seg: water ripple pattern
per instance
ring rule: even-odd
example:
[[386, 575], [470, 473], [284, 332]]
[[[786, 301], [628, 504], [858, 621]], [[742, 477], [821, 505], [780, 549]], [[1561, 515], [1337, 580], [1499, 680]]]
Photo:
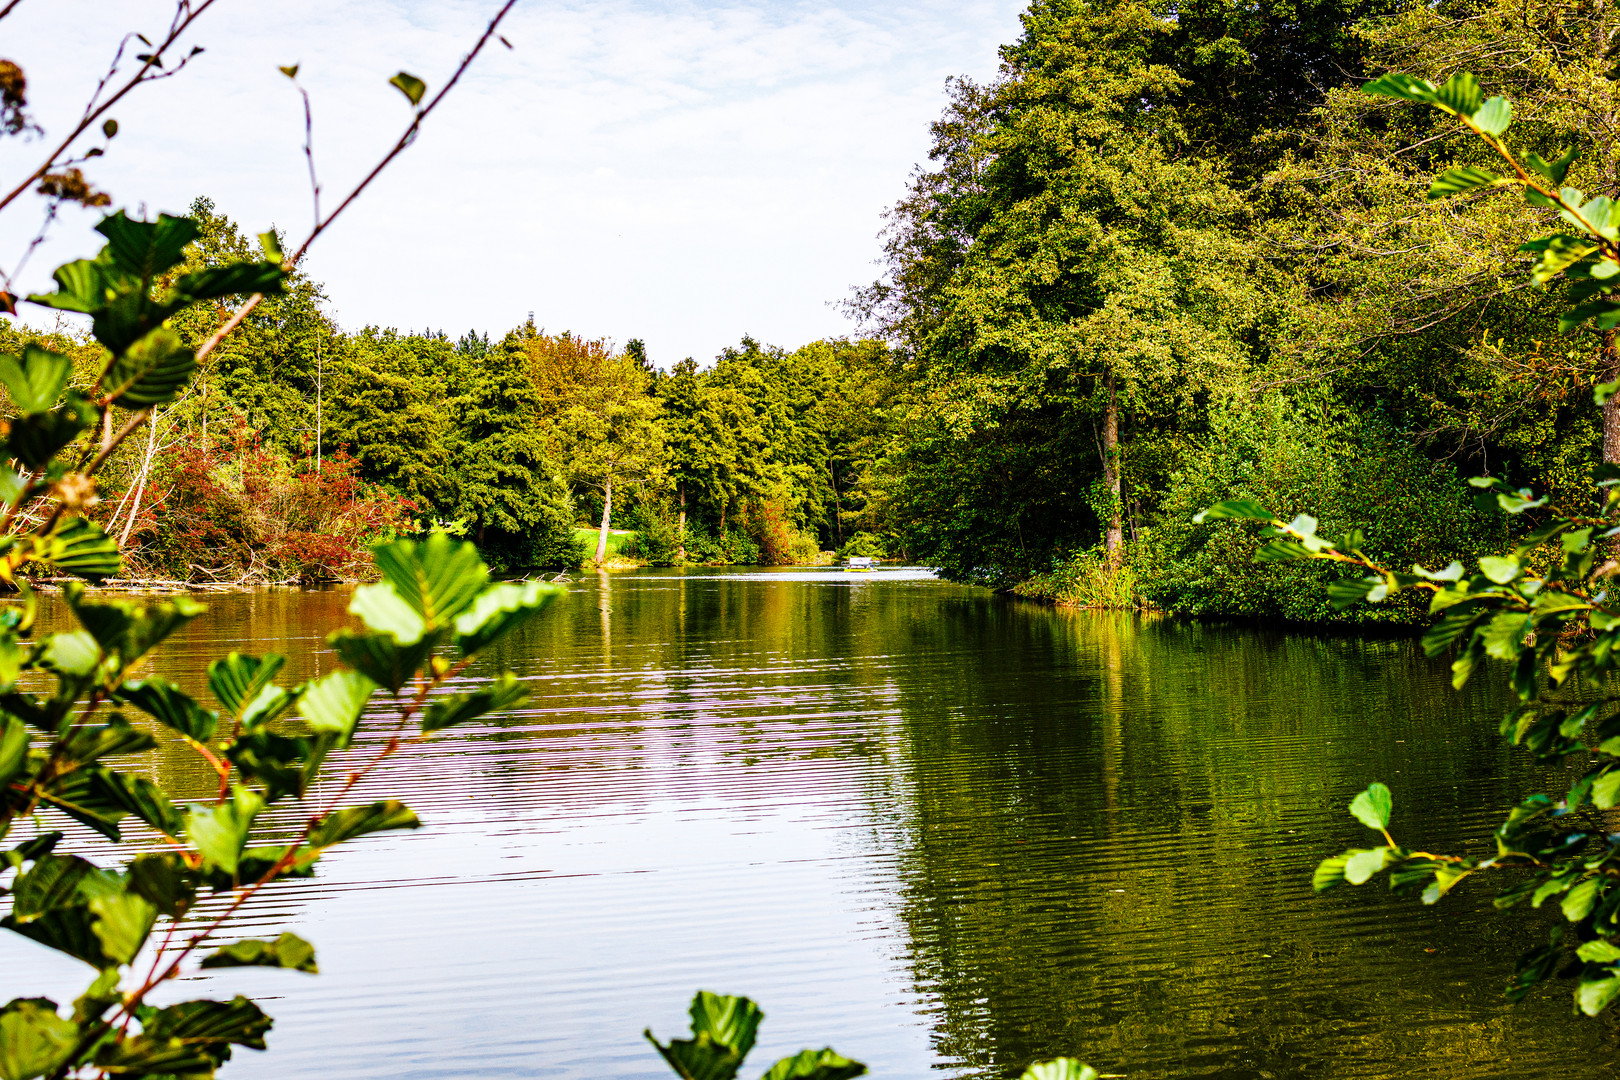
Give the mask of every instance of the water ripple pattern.
[[[290, 928], [316, 942], [322, 974], [221, 970], [167, 989], [171, 997], [253, 993], [277, 1019], [269, 1054], [238, 1053], [226, 1076], [391, 1078], [651, 1078], [669, 1075], [639, 1034], [679, 1035], [695, 988], [752, 995], [768, 1015], [747, 1076], [801, 1047], [831, 1045], [886, 1077], [1007, 1077], [1039, 1058], [1077, 1054], [1108, 1073], [1137, 1077], [1596, 1077], [1615, 1073], [1615, 1026], [1572, 1019], [1562, 990], [1510, 1007], [1499, 994], [1517, 952], [1537, 940], [1553, 913], [1495, 917], [1487, 890], [1466, 884], [1435, 910], [1370, 889], [1311, 895], [1309, 873], [1321, 857], [1367, 839], [1343, 807], [1375, 778], [1396, 792], [1395, 835], [1433, 847], [1484, 851], [1501, 806], [1543, 779], [1494, 735], [1500, 701], [1485, 689], [1458, 696], [1411, 642], [1350, 640], [1039, 607], [936, 581], [927, 571], [703, 571], [645, 570], [586, 578], [492, 660], [524, 677], [534, 698], [522, 711], [407, 747], [354, 797], [404, 796], [426, 823], [420, 831], [372, 835], [327, 857], [315, 879], [278, 883], [238, 915], [233, 935]], [[346, 619], [341, 591], [210, 597], [211, 611], [153, 660], [154, 670], [201, 694], [206, 661], [229, 650], [288, 652], [290, 679], [310, 678], [333, 665], [321, 638]], [[25, 941], [0, 939], [0, 991], [70, 996], [84, 972]], [[177, 751], [155, 765], [170, 786], [202, 798], [208, 781]], [[351, 755], [376, 751], [382, 711]]]

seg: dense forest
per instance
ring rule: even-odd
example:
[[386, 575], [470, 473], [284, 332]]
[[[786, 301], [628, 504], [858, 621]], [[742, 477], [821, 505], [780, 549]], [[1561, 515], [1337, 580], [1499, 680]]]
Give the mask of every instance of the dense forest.
[[[1516, 136], [1550, 160], [1572, 141], [1581, 152], [1569, 180], [1588, 191], [1620, 195], [1620, 159], [1605, 127], [1620, 108], [1609, 45], [1613, 17], [1600, 0], [1525, 8], [1506, 0], [1147, 4], [1036, 0], [991, 83], [952, 80], [931, 153], [887, 217], [884, 275], [845, 302], [856, 332], [789, 350], [744, 337], [709, 361], [650, 357], [641, 342], [518, 327], [459, 332], [339, 328], [323, 311], [323, 286], [301, 274], [209, 358], [198, 382], [109, 464], [94, 511], [145, 574], [199, 581], [319, 580], [353, 573], [370, 538], [437, 528], [467, 536], [503, 572], [574, 566], [596, 555], [585, 527], [634, 530], [633, 556], [652, 562], [814, 562], [825, 552], [883, 555], [935, 565], [948, 577], [1065, 601], [1150, 605], [1194, 614], [1403, 619], [1416, 613], [1396, 605], [1337, 615], [1326, 606], [1320, 566], [1254, 566], [1255, 531], [1233, 522], [1193, 525], [1194, 512], [1225, 496], [1251, 496], [1282, 512], [1318, 512], [1325, 531], [1361, 527], [1385, 562], [1438, 564], [1498, 546], [1514, 527], [1489, 504], [1476, 508], [1465, 479], [1487, 471], [1577, 502], [1593, 463], [1620, 460], [1620, 403], [1594, 413], [1589, 388], [1620, 370], [1613, 331], [1554, 332], [1564, 284], [1531, 288], [1517, 246], [1542, 213], [1488, 191], [1425, 202], [1432, 174], [1485, 153], [1436, 117], [1358, 93], [1364, 79], [1391, 69], [1439, 80], [1464, 67], [1516, 102]], [[203, 229], [184, 270], [249, 258], [249, 242], [213, 203], [199, 198], [190, 210]], [[97, 348], [86, 335], [3, 322], [0, 349], [40, 336], [93, 370]], [[224, 305], [177, 328], [195, 343], [227, 314]]]

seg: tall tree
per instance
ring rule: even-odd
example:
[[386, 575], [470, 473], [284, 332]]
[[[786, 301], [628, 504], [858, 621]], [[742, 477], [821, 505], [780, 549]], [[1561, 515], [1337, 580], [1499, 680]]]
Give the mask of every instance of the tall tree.
[[565, 446], [569, 472], [574, 479], [602, 491], [603, 507], [594, 558], [599, 563], [605, 559], [615, 491], [628, 485], [654, 482], [662, 477], [664, 437], [661, 400], [648, 394], [650, 376], [629, 357], [612, 357], [600, 363], [591, 381], [578, 389], [572, 402], [558, 418], [557, 431]]

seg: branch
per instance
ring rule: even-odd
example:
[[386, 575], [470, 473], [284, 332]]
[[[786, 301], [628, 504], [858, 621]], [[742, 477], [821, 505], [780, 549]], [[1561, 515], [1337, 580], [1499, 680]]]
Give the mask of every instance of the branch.
[[[80, 121], [50, 155], [12, 191], [0, 199], [0, 211], [4, 209], [54, 166], [73, 143], [114, 105], [141, 83], [173, 73], [169, 72], [156, 76], [147, 76], [155, 67], [161, 71], [161, 58], [205, 11], [219, 0], [201, 0], [194, 10], [183, 0], [176, 10], [176, 16], [163, 40], [150, 52], [135, 76], [101, 105], [96, 106], [94, 96]], [[12, 0], [0, 15], [9, 13], [22, 0]]]
[[507, 0], [488, 24], [484, 32], [444, 86], [425, 106], [417, 111], [412, 121], [395, 145], [324, 220], [318, 220], [313, 230], [289, 261], [295, 266], [310, 245], [381, 173], [388, 165], [414, 141], [422, 123], [434, 110], [457, 83], [496, 32], [499, 24], [516, 4], [517, 0]]

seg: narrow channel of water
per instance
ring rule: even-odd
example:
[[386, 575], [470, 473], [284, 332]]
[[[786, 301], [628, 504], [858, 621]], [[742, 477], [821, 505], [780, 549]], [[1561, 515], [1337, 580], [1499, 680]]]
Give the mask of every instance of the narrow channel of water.
[[[1494, 733], [1500, 702], [1485, 689], [1459, 695], [1410, 642], [1348, 640], [1040, 608], [900, 570], [869, 574], [644, 570], [584, 580], [497, 659], [531, 681], [535, 701], [519, 713], [408, 748], [356, 797], [404, 796], [426, 827], [363, 839], [327, 858], [315, 880], [279, 884], [241, 915], [235, 933], [290, 927], [316, 943], [322, 975], [233, 970], [188, 980], [172, 996], [255, 994], [277, 1019], [269, 1053], [239, 1052], [226, 1077], [665, 1077], [640, 1031], [682, 1035], [685, 1004], [697, 987], [755, 996], [768, 1015], [746, 1077], [805, 1045], [831, 1045], [888, 1078], [1013, 1076], [1032, 1059], [1071, 1054], [1129, 1078], [1612, 1077], [1620, 1024], [1574, 1018], [1564, 989], [1510, 1007], [1499, 996], [1517, 951], [1536, 941], [1554, 912], [1494, 915], [1486, 889], [1466, 884], [1435, 909], [1370, 888], [1312, 896], [1309, 875], [1319, 858], [1367, 838], [1343, 808], [1372, 779], [1394, 789], [1396, 837], [1483, 852], [1502, 808], [1538, 778]], [[344, 592], [268, 592], [210, 598], [211, 611], [156, 657], [153, 668], [200, 693], [205, 662], [228, 650], [289, 652], [293, 679], [331, 665], [320, 639], [344, 619]], [[85, 970], [9, 934], [0, 938], [0, 995], [71, 992]], [[207, 783], [178, 752], [160, 760], [165, 781], [201, 795]]]

